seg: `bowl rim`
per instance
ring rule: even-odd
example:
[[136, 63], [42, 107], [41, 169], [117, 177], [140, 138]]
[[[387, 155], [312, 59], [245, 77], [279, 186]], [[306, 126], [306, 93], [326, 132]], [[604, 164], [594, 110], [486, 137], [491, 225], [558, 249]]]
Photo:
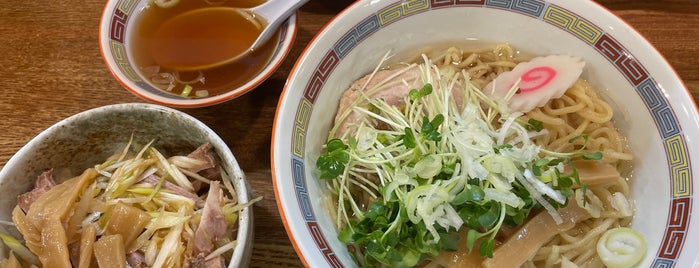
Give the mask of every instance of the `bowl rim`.
[[270, 157], [272, 181], [276, 204], [285, 230], [294, 249], [297, 255], [305, 267], [312, 267], [311, 263], [304, 254], [293, 231], [283, 203], [280, 198], [280, 186], [278, 182], [278, 174], [276, 156], [276, 146], [277, 140], [276, 135], [279, 126], [277, 123], [282, 113], [281, 110], [287, 95], [287, 91], [291, 91], [290, 87], [293, 77], [301, 67], [302, 63], [308, 56], [313, 47], [326, 31], [329, 31], [330, 27], [339, 21], [355, 7], [361, 5], [361, 1], [355, 1], [334, 16], [316, 33], [306, 45], [301, 53], [293, 65], [290, 71], [285, 84], [280, 95], [275, 112], [271, 135]]
[[[279, 67], [284, 63], [292, 48], [295, 41], [298, 30], [298, 11], [292, 14], [285, 22], [280, 25], [280, 37], [275, 50], [264, 67], [246, 83], [224, 93], [202, 98], [182, 98], [176, 95], [163, 93], [163, 95], [158, 95], [143, 90], [136, 84], [125, 77], [120, 68], [111, 63], [112, 59], [111, 55], [109, 31], [113, 17], [111, 11], [123, 2], [128, 0], [108, 0], [105, 4], [100, 19], [98, 34], [100, 53], [104, 65], [120, 85], [135, 96], [152, 103], [177, 108], [193, 108], [211, 106], [235, 99], [251, 91], [256, 88], [274, 74]], [[124, 5], [139, 5], [137, 0]], [[126, 13], [127, 21], [130, 16]], [[269, 41], [276, 41], [274, 38]]]
[[[285, 191], [291, 191], [288, 189], [280, 189], [280, 180], [290, 178], [281, 178], [288, 175], [280, 172], [288, 170], [283, 166], [289, 166], [288, 162], [279, 163], [276, 159], [286, 160], [288, 154], [284, 145], [278, 144], [279, 135], [280, 119], [283, 113], [288, 112], [282, 110], [286, 105], [290, 106], [297, 107], [296, 103], [285, 103], [289, 98], [289, 91], [298, 89], [290, 89], [290, 84], [294, 82], [294, 77], [302, 67], [303, 62], [309, 60], [309, 55], [320, 38], [322, 38], [330, 28], [341, 21], [352, 9], [356, 9], [364, 1], [357, 1], [345, 9], [326, 24], [304, 49], [291, 70], [285, 86], [278, 102], [272, 134], [272, 145], [271, 152], [272, 174], [276, 200], [285, 228], [296, 251], [303, 263], [307, 266], [316, 262], [305, 255], [294, 232], [296, 228], [304, 228], [302, 227], [293, 227], [297, 224], [289, 217], [286, 206], [299, 205], [297, 204], [283, 204], [280, 192]], [[625, 26], [623, 30], [629, 30], [628, 36], [635, 39], [639, 39], [643, 50], [647, 50], [652, 58], [657, 59], [662, 66], [662, 68], [670, 71], [669, 76], [677, 82], [682, 89], [678, 89], [678, 94], [686, 94], [691, 96], [685, 83], [663, 55], [642, 35], [628, 23], [602, 5], [593, 1], [588, 1], [590, 2], [581, 4], [587, 4], [589, 9], [594, 9], [594, 12], [606, 17], [605, 21], [612, 21], [616, 24]], [[536, 2], [552, 3], [557, 5], [564, 1], [550, 0], [542, 0]], [[693, 102], [692, 106], [694, 110], [690, 111], [695, 115], [699, 109], [696, 102]], [[613, 33], [619, 31], [613, 29], [606, 32]], [[383, 2], [398, 2], [391, 0], [387, 0]], [[281, 158], [277, 155], [286, 155]], [[314, 68], [317, 66], [312, 66], [308, 68]]]
[[[221, 160], [229, 163], [228, 168], [230, 179], [237, 191], [238, 202], [242, 204], [250, 201], [252, 192], [248, 182], [233, 153], [219, 135], [200, 120], [184, 112], [168, 107], [156, 104], [146, 103], [120, 103], [97, 107], [79, 112], [58, 121], [42, 131], [27, 142], [16, 152], [9, 159], [0, 169], [0, 182], [4, 180], [13, 167], [24, 162], [24, 158], [38, 146], [45, 142], [54, 132], [59, 131], [64, 126], [77, 121], [86, 120], [86, 115], [97, 114], [108, 115], [115, 111], [122, 111], [131, 112], [135, 110], [142, 110], [159, 111], [168, 114], [173, 114], [180, 118], [185, 120], [208, 133], [207, 140], [211, 142]], [[238, 264], [245, 266], [249, 265], [254, 238], [254, 219], [252, 206], [246, 206], [239, 213], [237, 230], [235, 236], [238, 243], [228, 264]]]

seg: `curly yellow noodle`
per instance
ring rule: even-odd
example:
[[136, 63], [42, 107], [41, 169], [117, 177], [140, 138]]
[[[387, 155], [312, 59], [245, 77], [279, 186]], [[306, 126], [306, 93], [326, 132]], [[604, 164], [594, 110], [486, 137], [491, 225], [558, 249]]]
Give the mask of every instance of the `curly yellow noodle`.
[[[565, 95], [560, 98], [552, 101], [551, 105], [542, 107], [543, 112], [549, 115], [554, 116], [558, 116], [573, 113], [582, 110], [586, 104], [582, 103], [576, 103], [575, 99], [574, 99], [569, 96]], [[561, 120], [561, 124], [565, 121]]]
[[[590, 152], [601, 151], [604, 156], [603, 161], [619, 166], [633, 158], [628, 150], [624, 139], [611, 122], [613, 111], [609, 104], [599, 97], [593, 86], [584, 79], [580, 79], [559, 98], [552, 100], [543, 107], [536, 108], [523, 116], [525, 120], [531, 118], [542, 122], [549, 133], [535, 138], [536, 143], [549, 150], [560, 152], [570, 152], [585, 147], [583, 151]], [[619, 226], [627, 226], [632, 218], [622, 215], [611, 206], [612, 195], [618, 192], [628, 199], [630, 196], [628, 182], [621, 177], [613, 185], [594, 187], [590, 189], [603, 203], [601, 216], [577, 224], [575, 228], [558, 235], [538, 251], [532, 260], [521, 267], [559, 267], [563, 257], [581, 267], [604, 267], [596, 253], [596, 242], [607, 229]], [[509, 45], [498, 45], [491, 51], [465, 52], [455, 49], [448, 49], [444, 64], [454, 64], [459, 68], [464, 68], [471, 76], [474, 84], [482, 88], [501, 73], [511, 70], [518, 62], [515, 51]], [[588, 140], [579, 138], [572, 142], [570, 140], [583, 134], [588, 136]]]
[[[457, 67], [462, 68], [469, 66], [470, 66], [475, 63], [478, 58], [478, 54], [476, 53], [472, 53], [465, 59], [456, 65]], [[454, 55], [455, 57], [460, 58], [462, 58], [458, 55]]]
[[[534, 142], [549, 151], [562, 152], [570, 152], [581, 149], [585, 152], [602, 152], [604, 156], [603, 161], [614, 165], [624, 174], [624, 169], [633, 158], [626, 145], [626, 141], [612, 123], [613, 111], [610, 105], [603, 100], [592, 85], [583, 79], [579, 79], [560, 98], [549, 101], [546, 105], [534, 109], [523, 116], [524, 121], [534, 119], [542, 122], [547, 132], [534, 138]], [[602, 201], [600, 217], [577, 223], [571, 230], [559, 234], [541, 248], [531, 260], [523, 264], [522, 267], [559, 267], [564, 259], [571, 261], [580, 267], [604, 267], [596, 253], [596, 244], [600, 236], [610, 228], [629, 225], [632, 217], [623, 215], [612, 206], [613, 195], [620, 194], [631, 204], [628, 181], [621, 177], [610, 185], [595, 186], [588, 189]], [[472, 82], [476, 87], [483, 88], [500, 74], [511, 70], [521, 60], [517, 58], [518, 53], [505, 43], [486, 50], [478, 51], [464, 51], [454, 47], [444, 50], [438, 51], [436, 55], [429, 55], [433, 62], [468, 72]], [[432, 263], [427, 263], [423, 267], [438, 267], [446, 265], [436, 260]], [[586, 134], [587, 139], [575, 138]]]

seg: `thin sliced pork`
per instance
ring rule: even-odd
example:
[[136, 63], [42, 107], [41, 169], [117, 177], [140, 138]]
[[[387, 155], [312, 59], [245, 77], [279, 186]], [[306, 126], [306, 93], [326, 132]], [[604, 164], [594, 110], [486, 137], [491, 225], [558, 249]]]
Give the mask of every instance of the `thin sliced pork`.
[[46, 192], [57, 185], [53, 177], [53, 169], [51, 169], [46, 171], [39, 175], [35, 183], [34, 189], [30, 191], [20, 195], [17, 198], [17, 205], [26, 213], [33, 202]]
[[203, 259], [215, 249], [214, 241], [219, 239], [226, 235], [227, 231], [227, 223], [222, 212], [223, 200], [223, 194], [218, 181], [212, 181], [209, 190], [204, 206], [200, 223], [194, 234], [194, 248], [190, 262], [193, 267], [220, 267], [222, 261], [220, 257], [216, 257], [206, 261]]

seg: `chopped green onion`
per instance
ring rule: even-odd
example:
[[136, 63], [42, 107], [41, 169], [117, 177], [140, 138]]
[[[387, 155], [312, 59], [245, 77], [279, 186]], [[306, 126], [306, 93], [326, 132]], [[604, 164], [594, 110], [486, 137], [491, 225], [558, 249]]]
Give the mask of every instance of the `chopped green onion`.
[[[481, 256], [492, 257], [495, 244], [495, 236], [504, 224], [519, 225], [529, 218], [531, 212], [542, 208], [558, 221], [563, 221], [557, 210], [567, 205], [568, 198], [574, 194], [574, 185], [581, 185], [581, 194], [585, 194], [586, 186], [581, 184], [576, 169], [571, 174], [561, 174], [563, 163], [569, 164], [572, 157], [601, 158], [601, 153], [583, 152], [584, 147], [571, 153], [558, 153], [542, 149], [531, 139], [532, 131], [543, 131], [543, 122], [532, 119], [524, 123], [519, 114], [501, 114], [497, 104], [472, 84], [467, 74], [440, 70], [427, 59], [420, 67], [423, 87], [411, 89], [401, 105], [389, 104], [383, 99], [365, 99], [366, 103], [349, 108], [363, 113], [368, 118], [355, 126], [354, 133], [340, 139], [332, 135], [316, 162], [317, 169], [336, 198], [336, 224], [339, 230], [338, 238], [358, 252], [362, 265], [371, 267], [382, 266], [414, 266], [422, 260], [438, 254], [442, 250], [455, 248], [455, 231], [468, 227], [466, 245], [469, 250], [478, 249]], [[570, 140], [571, 144], [581, 137], [587, 141], [587, 136], [581, 135]], [[373, 127], [371, 122], [379, 122], [381, 127]], [[363, 195], [373, 201], [360, 200]]]
[[209, 91], [207, 90], [198, 90], [196, 91], [195, 92], [195, 96], [201, 98], [209, 96]]
[[188, 98], [192, 90], [192, 86], [190, 85], [185, 85], [183, 89], [181, 94], [179, 95], [186, 98], [187, 96]]
[[18, 255], [19, 258], [29, 263], [37, 266], [41, 264], [41, 263], [37, 257], [17, 239], [10, 235], [0, 232], [0, 238], [5, 245], [14, 253]]
[[606, 231], [599, 240], [597, 244], [597, 252], [603, 263], [610, 268], [626, 268], [631, 267], [639, 262], [645, 255], [647, 246], [644, 237], [638, 232], [630, 228], [624, 227], [619, 227]]
[[227, 251], [231, 250], [235, 248], [237, 244], [236, 240], [229, 242], [218, 248], [205, 257], [204, 260], [207, 261], [221, 255]]

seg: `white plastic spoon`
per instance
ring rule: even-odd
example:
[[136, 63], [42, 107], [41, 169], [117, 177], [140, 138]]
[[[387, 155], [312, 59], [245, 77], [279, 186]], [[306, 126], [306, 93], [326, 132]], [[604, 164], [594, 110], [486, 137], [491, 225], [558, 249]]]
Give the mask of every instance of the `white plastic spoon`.
[[[309, 0], [270, 0], [254, 8], [213, 7], [197, 9], [180, 14], [164, 22], [156, 33], [163, 32], [177, 33], [182, 26], [194, 20], [209, 20], [214, 21], [218, 20], [229, 19], [230, 26], [223, 29], [232, 32], [229, 36], [236, 36], [235, 32], [245, 27], [261, 30], [256, 39], [254, 37], [246, 40], [242, 38], [223, 40], [213, 34], [192, 38], [181, 35], [170, 35], [160, 36], [159, 46], [152, 50], [154, 60], [162, 67], [184, 71], [191, 71], [207, 69], [227, 64], [239, 59], [258, 49], [274, 35], [281, 24], [293, 13]], [[207, 59], [173, 60], [180, 58], [183, 51], [189, 52], [207, 49], [225, 51], [221, 53], [212, 53]]]

